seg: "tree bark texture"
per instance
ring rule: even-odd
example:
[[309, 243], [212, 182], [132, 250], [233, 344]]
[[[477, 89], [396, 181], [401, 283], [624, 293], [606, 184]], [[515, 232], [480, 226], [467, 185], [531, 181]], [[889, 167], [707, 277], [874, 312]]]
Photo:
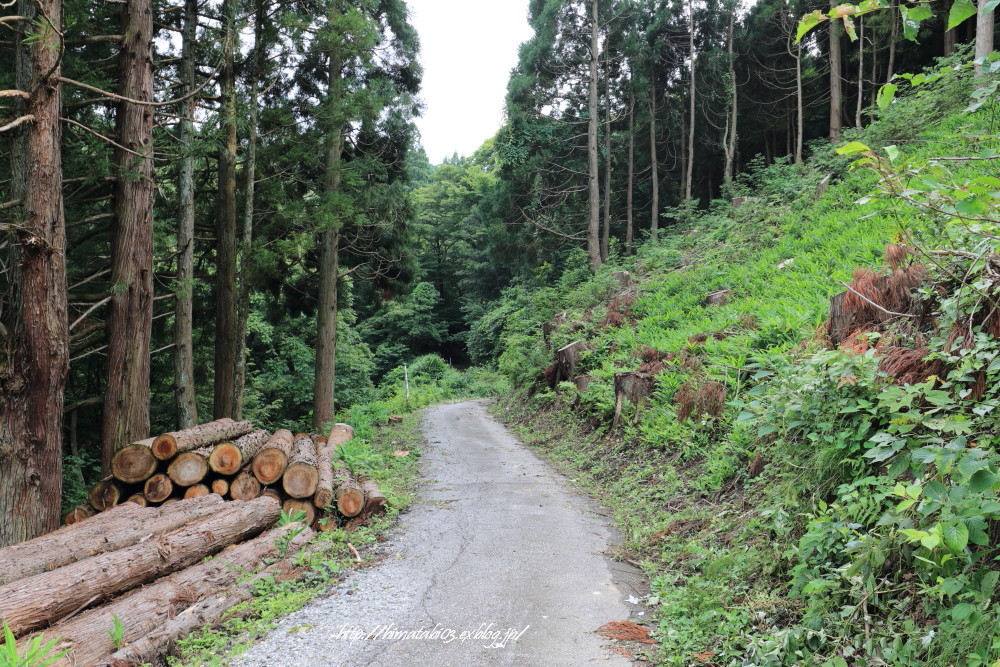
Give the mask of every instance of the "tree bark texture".
[[[108, 331], [108, 378], [103, 415], [102, 470], [108, 474], [115, 449], [146, 437], [149, 433], [150, 345], [153, 311], [153, 214], [154, 192], [153, 169], [153, 107], [121, 101], [116, 120], [119, 147], [114, 149], [116, 172], [111, 250], [112, 271]], [[153, 77], [151, 51], [153, 22], [151, 0], [127, 0], [123, 7], [123, 31], [119, 60], [121, 96], [145, 102], [153, 100]]]
[[589, 197], [587, 243], [587, 249], [592, 269], [596, 271], [602, 264], [600, 245], [600, 200], [598, 138], [599, 109], [598, 104], [598, 68], [600, 52], [599, 29], [599, 0], [590, 0], [590, 10], [591, 16], [589, 76], [588, 119], [588, 191]]
[[[177, 281], [176, 285], [174, 341], [174, 387], [178, 429], [194, 427], [198, 421], [194, 374], [193, 345], [193, 308], [195, 200], [193, 138], [195, 134], [193, 119], [196, 112], [196, 99], [192, 96], [182, 104], [178, 131], [182, 154], [178, 179]], [[182, 96], [191, 95], [195, 88], [198, 6], [197, 0], [185, 0], [181, 72], [182, 78]]]
[[34, 120], [18, 127], [13, 156], [13, 193], [22, 200], [17, 229], [7, 235], [10, 251], [5, 263], [11, 273], [2, 322], [7, 331], [0, 350], [0, 483], [0, 547], [15, 544], [59, 527], [62, 478], [62, 419], [69, 352], [68, 340], [66, 266], [66, 239], [62, 192], [60, 112], [62, 89], [56, 78], [60, 75], [62, 15], [62, 0], [22, 0], [18, 6], [19, 15], [45, 28], [34, 41], [17, 43], [17, 79], [20, 90], [31, 91], [26, 103], [14, 105], [18, 113], [32, 116]]
[[[830, 84], [829, 138], [832, 143], [840, 140], [842, 129], [842, 114], [843, 100], [842, 89], [841, 36], [840, 21], [832, 19], [829, 23], [829, 50]], [[830, 7], [836, 7], [836, 0], [831, 0]]]

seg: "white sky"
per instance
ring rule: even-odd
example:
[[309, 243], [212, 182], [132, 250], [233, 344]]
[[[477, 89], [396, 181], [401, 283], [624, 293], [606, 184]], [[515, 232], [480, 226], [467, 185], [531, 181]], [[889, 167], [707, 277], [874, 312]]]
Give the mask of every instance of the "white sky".
[[503, 116], [503, 104], [510, 71], [517, 63], [518, 46], [533, 35], [526, 19], [528, 0], [408, 0], [413, 24], [419, 33], [424, 74], [421, 96], [425, 103], [424, 117], [416, 119], [424, 147], [432, 164], [437, 164], [454, 153], [469, 156], [500, 128]]

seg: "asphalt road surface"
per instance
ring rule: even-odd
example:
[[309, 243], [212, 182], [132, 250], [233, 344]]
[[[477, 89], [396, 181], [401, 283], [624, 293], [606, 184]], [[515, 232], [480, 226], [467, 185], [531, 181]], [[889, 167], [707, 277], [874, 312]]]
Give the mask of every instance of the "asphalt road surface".
[[415, 666], [530, 665], [534, 666], [629, 665], [631, 661], [610, 649], [609, 641], [593, 631], [606, 622], [629, 620], [641, 591], [641, 579], [632, 567], [606, 558], [616, 538], [599, 509], [487, 414], [485, 401], [436, 406], [426, 412], [423, 428], [428, 444], [423, 450], [422, 471], [427, 481], [418, 498], [381, 549], [384, 562], [350, 575], [331, 594], [288, 617], [267, 639], [253, 647], [237, 664], [247, 666]]

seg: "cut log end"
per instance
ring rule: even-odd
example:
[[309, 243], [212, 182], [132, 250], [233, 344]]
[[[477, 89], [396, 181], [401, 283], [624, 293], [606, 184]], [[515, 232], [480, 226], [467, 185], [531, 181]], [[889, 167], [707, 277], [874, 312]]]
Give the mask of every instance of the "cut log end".
[[207, 495], [211, 492], [208, 486], [204, 484], [196, 484], [186, 489], [183, 496], [184, 499], [194, 498]]
[[130, 502], [138, 505], [142, 507], [148, 507], [148, 501], [144, 495], [139, 493], [136, 493], [127, 498], [126, 502]]
[[111, 471], [115, 478], [125, 483], [138, 483], [144, 481], [155, 474], [158, 463], [151, 450], [149, 445], [142, 443], [133, 443], [117, 451], [112, 458]]
[[177, 442], [173, 434], [167, 433], [155, 438], [151, 448], [151, 450], [155, 458], [162, 461], [169, 460], [177, 454]]
[[242, 452], [234, 443], [228, 442], [218, 444], [214, 447], [208, 459], [209, 466], [214, 473], [225, 475], [234, 475], [242, 468], [243, 462]]
[[202, 456], [193, 452], [183, 452], [175, 457], [168, 467], [167, 473], [173, 483], [179, 486], [187, 487], [200, 483], [209, 472], [209, 465], [207, 460]]
[[91, 506], [98, 511], [104, 511], [117, 505], [121, 500], [121, 491], [117, 484], [110, 479], [105, 479], [92, 486], [88, 495], [88, 499]]
[[234, 478], [230, 484], [229, 493], [230, 497], [236, 500], [250, 500], [261, 495], [261, 485], [254, 475], [247, 471]]
[[316, 493], [319, 481], [319, 474], [315, 467], [306, 463], [293, 463], [287, 467], [282, 478], [282, 487], [286, 494], [296, 499], [310, 498]]
[[311, 502], [294, 499], [288, 499], [283, 504], [282, 509], [289, 517], [295, 517], [299, 511], [303, 511], [306, 515], [302, 522], [310, 526], [315, 521], [316, 515], [316, 509]]
[[228, 494], [230, 488], [230, 484], [228, 480], [219, 478], [213, 481], [210, 486], [212, 492], [221, 496], [224, 496]]
[[95, 509], [88, 504], [80, 505], [72, 509], [63, 517], [63, 525], [71, 525], [79, 522], [94, 516], [96, 513]]
[[173, 492], [173, 483], [167, 475], [163, 474], [156, 474], [147, 480], [144, 486], [144, 495], [148, 501], [156, 503], [162, 502], [168, 499]]

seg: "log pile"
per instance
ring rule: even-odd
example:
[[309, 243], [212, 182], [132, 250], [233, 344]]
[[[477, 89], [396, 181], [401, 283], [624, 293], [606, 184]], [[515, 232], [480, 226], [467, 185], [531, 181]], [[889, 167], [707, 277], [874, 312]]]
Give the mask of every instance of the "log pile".
[[[315, 530], [352, 529], [385, 509], [385, 498], [373, 481], [354, 477], [335, 455], [338, 445], [354, 437], [351, 427], [338, 424], [328, 438], [253, 429], [250, 423], [222, 420], [130, 444], [115, 455], [112, 476], [93, 485], [88, 504], [68, 512], [63, 528], [49, 534], [0, 550], [0, 615], [22, 647], [40, 633], [59, 642], [56, 649], [69, 651], [56, 665], [119, 665], [148, 663], [170, 650], [174, 641], [207, 623], [216, 623], [235, 605], [250, 598], [262, 577], [284, 580], [304, 575], [300, 553], [331, 548], [332, 542], [314, 542]], [[304, 521], [275, 527], [283, 510], [293, 517], [304, 511]]]
[[63, 519], [67, 526], [127, 502], [154, 509], [181, 500], [214, 494], [229, 500], [247, 501], [266, 495], [277, 498], [287, 513], [305, 512], [307, 522], [319, 530], [358, 525], [357, 517], [369, 518], [367, 493], [381, 494], [376, 487], [365, 487], [337, 459], [337, 447], [354, 438], [353, 427], [337, 423], [326, 437], [280, 429], [274, 432], [253, 428], [251, 422], [221, 419], [188, 429], [168, 433], [130, 444], [118, 450], [112, 460], [112, 475], [95, 484], [90, 490], [87, 504], [74, 508]]

